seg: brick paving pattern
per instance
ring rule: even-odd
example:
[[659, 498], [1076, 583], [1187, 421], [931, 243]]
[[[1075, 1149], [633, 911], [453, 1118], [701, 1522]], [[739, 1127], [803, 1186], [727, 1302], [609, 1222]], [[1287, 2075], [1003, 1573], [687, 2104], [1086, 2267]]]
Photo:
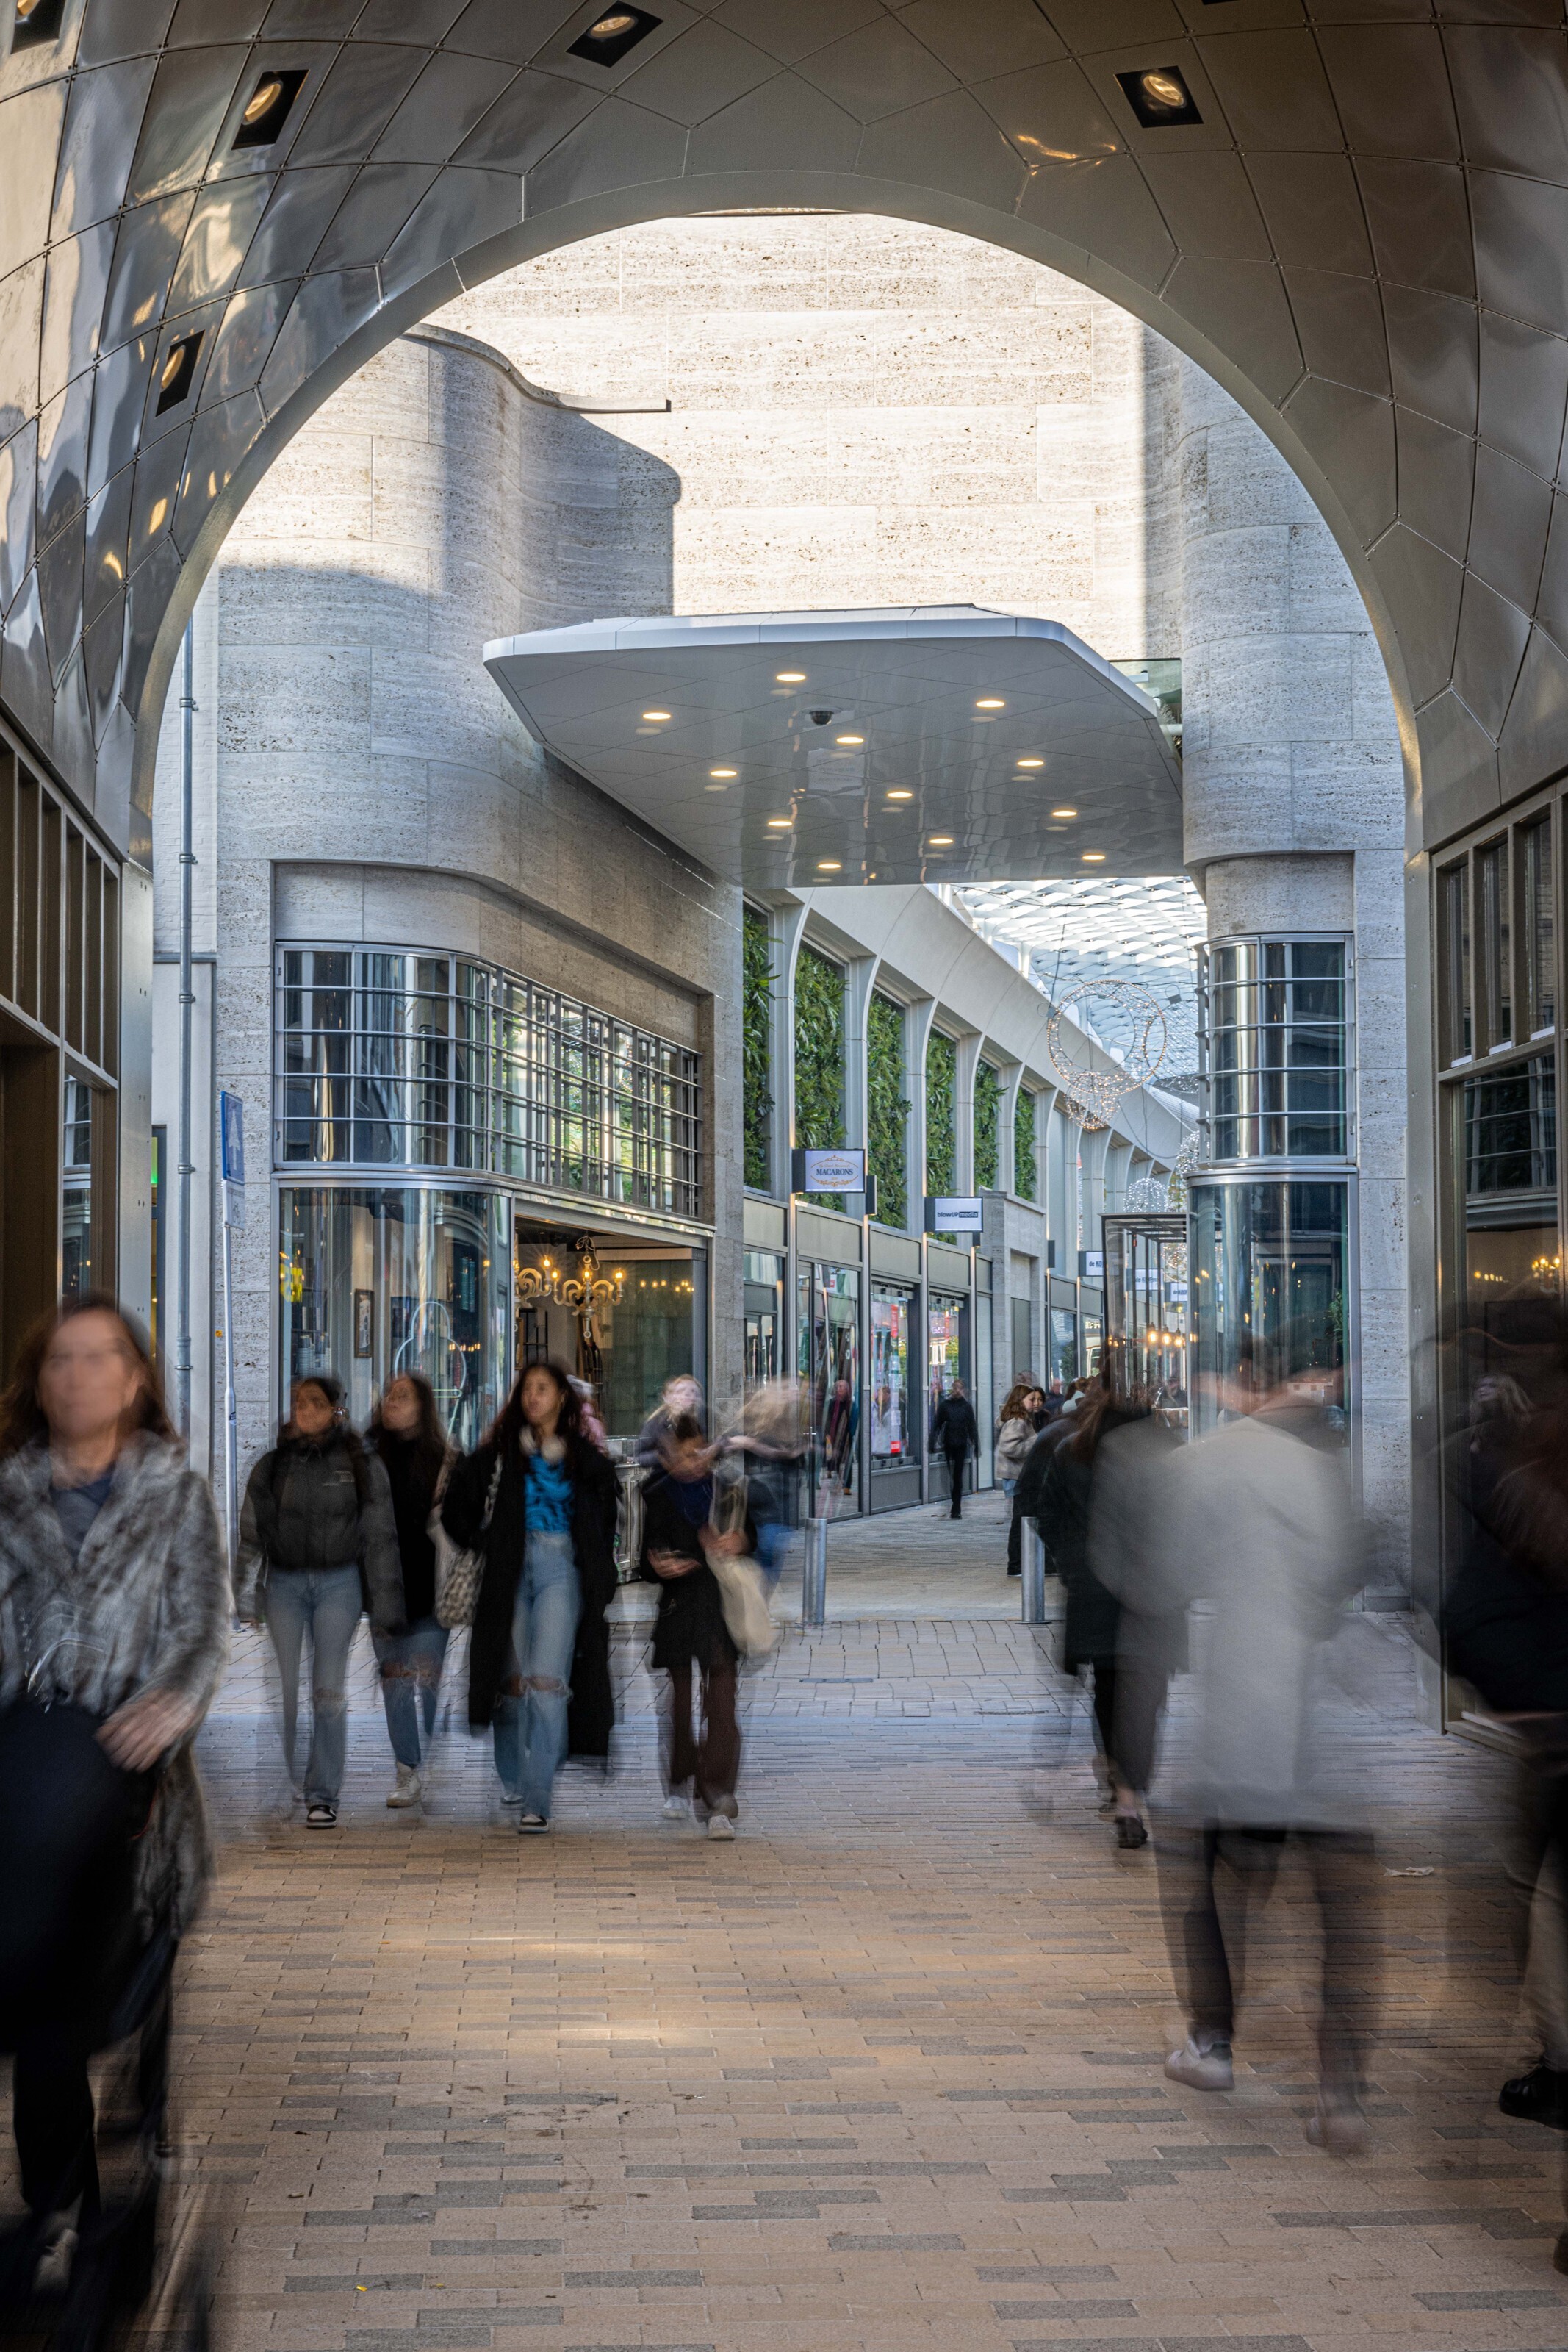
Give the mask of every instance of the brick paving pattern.
[[551, 1838], [521, 1841], [497, 1810], [486, 1748], [448, 1729], [423, 1815], [384, 1809], [391, 1766], [364, 1654], [355, 1658], [350, 1779], [339, 1832], [308, 1833], [279, 1787], [260, 1650], [246, 1640], [203, 1745], [226, 1843], [221, 1885], [188, 1954], [180, 2012], [181, 2126], [223, 2242], [222, 2342], [275, 2352], [499, 2352], [548, 2343], [565, 2352], [849, 2352], [1180, 2346], [1183, 2352], [1326, 2352], [1343, 2344], [1536, 2352], [1568, 2344], [1568, 2284], [1551, 2269], [1563, 2199], [1556, 2137], [1500, 2116], [1494, 2091], [1517, 2046], [1495, 1857], [1496, 1759], [1421, 1727], [1401, 1637], [1385, 1638], [1383, 1689], [1347, 1731], [1355, 1772], [1376, 1799], [1384, 1946], [1367, 2158], [1337, 2163], [1302, 2140], [1312, 2097], [1309, 1912], [1287, 1871], [1257, 1944], [1232, 2096], [1205, 2096], [1166, 2082], [1159, 2063], [1176, 2021], [1150, 1853], [1117, 1854], [1096, 1805], [1082, 1701], [1070, 1710], [1038, 1633], [969, 1615], [949, 1583], [948, 1614], [852, 1618], [800, 1636], [748, 1684], [740, 1839], [724, 1847], [660, 1818], [653, 1698], [635, 1618], [615, 1638], [625, 1717], [611, 1779], [571, 1767]]

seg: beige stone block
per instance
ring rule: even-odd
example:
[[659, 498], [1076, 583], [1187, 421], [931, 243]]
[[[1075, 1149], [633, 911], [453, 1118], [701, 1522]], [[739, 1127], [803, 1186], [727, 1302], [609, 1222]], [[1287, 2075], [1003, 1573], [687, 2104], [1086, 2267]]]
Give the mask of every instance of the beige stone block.
[[1095, 581], [1094, 549], [1091, 518], [1074, 518], [1064, 525], [1046, 509], [1030, 501], [1000, 513], [967, 507], [883, 507], [877, 514], [875, 535], [876, 601], [889, 604], [973, 601], [1024, 609], [1077, 625], [1092, 608]]
[[219, 761], [233, 752], [251, 760], [269, 754], [298, 753], [319, 759], [351, 754], [364, 747], [370, 720], [371, 654], [366, 647], [230, 646], [223, 649], [220, 671]]
[[335, 431], [319, 420], [285, 446], [246, 506], [225, 545], [225, 556], [269, 541], [334, 539], [356, 541], [370, 540], [373, 527], [371, 436], [362, 431]]
[[674, 609], [685, 612], [823, 608], [862, 603], [876, 560], [876, 517], [870, 507], [706, 509], [697, 524], [684, 506], [675, 509], [673, 579]]
[[428, 436], [431, 353], [427, 345], [400, 338], [373, 356], [329, 398], [308, 432], [389, 434], [398, 438], [419, 441]]
[[267, 646], [423, 647], [428, 640], [434, 584], [429, 552], [418, 545], [326, 539], [257, 545], [224, 553], [219, 572], [222, 642], [239, 650]]

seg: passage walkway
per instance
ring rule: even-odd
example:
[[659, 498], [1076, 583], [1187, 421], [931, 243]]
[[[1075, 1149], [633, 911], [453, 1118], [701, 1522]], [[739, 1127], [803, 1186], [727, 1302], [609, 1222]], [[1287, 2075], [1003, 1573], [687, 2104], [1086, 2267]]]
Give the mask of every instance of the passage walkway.
[[180, 2014], [183, 2113], [225, 2242], [223, 2341], [277, 2352], [517, 2352], [517, 2347], [712, 2347], [712, 2352], [988, 2352], [1004, 2347], [1554, 2347], [1568, 2342], [1568, 2286], [1550, 2264], [1561, 2209], [1555, 2140], [1498, 2116], [1494, 2091], [1513, 2049], [1513, 2009], [1490, 1843], [1499, 1793], [1494, 1759], [1418, 1727], [1406, 1650], [1390, 1636], [1384, 1702], [1353, 1733], [1378, 1814], [1385, 1951], [1368, 2158], [1337, 2164], [1302, 2141], [1312, 2076], [1300, 1890], [1283, 1885], [1259, 1945], [1232, 2097], [1208, 2097], [1166, 2083], [1158, 2063], [1175, 2022], [1151, 1853], [1118, 1856], [1096, 1811], [1082, 1704], [1070, 1718], [1036, 1634], [1013, 1623], [904, 1615], [791, 1633], [775, 1665], [749, 1683], [741, 1838], [727, 1848], [661, 1822], [650, 1687], [635, 1626], [616, 1641], [627, 1720], [611, 1780], [570, 1769], [554, 1836], [524, 1842], [495, 1814], [484, 1749], [448, 1733], [425, 1816], [386, 1811], [387, 1754], [365, 1664], [356, 1667], [350, 1791], [339, 1832], [314, 1835], [274, 1799], [277, 1779], [256, 1651], [244, 1652], [204, 1747], [227, 1841], [222, 1885], [191, 1953]]

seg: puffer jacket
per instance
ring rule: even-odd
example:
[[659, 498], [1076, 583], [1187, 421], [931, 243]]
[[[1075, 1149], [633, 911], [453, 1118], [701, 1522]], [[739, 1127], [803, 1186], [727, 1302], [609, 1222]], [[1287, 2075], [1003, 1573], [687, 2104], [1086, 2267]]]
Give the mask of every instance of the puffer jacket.
[[365, 1604], [377, 1633], [396, 1633], [404, 1630], [406, 1616], [392, 1494], [385, 1466], [350, 1430], [332, 1429], [319, 1442], [288, 1436], [257, 1460], [249, 1476], [244, 1509], [236, 1607], [244, 1617], [257, 1614], [256, 1591], [263, 1564], [269, 1572], [319, 1571], [358, 1565]]
[[[0, 1704], [14, 1704], [25, 1687], [39, 1617], [60, 1592], [66, 1592], [81, 1637], [69, 1697], [97, 1716], [150, 1691], [170, 1692], [187, 1701], [200, 1722], [216, 1693], [228, 1656], [228, 1590], [215, 1512], [207, 1485], [186, 1467], [183, 1446], [138, 1433], [121, 1448], [108, 1496], [90, 1526], [74, 1569], [50, 1497], [49, 1450], [34, 1444], [0, 1464]], [[214, 1845], [193, 1751], [194, 1725], [164, 1761], [149, 1822], [135, 1848], [134, 1893], [138, 1918], [144, 1933], [167, 1925], [179, 1936], [191, 1925], [212, 1872]]]
[[1020, 1415], [1002, 1423], [998, 1431], [994, 1454], [995, 1475], [998, 1480], [1016, 1480], [1020, 1475], [1023, 1464], [1037, 1433], [1034, 1423]]

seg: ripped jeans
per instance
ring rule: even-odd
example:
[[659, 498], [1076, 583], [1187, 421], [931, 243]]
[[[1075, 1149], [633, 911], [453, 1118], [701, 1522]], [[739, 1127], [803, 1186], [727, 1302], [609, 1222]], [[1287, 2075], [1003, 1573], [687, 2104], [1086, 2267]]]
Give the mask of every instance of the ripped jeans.
[[507, 1794], [520, 1801], [523, 1811], [549, 1819], [553, 1780], [566, 1751], [570, 1682], [581, 1598], [570, 1533], [534, 1530], [527, 1535], [524, 1564], [517, 1587], [507, 1675], [494, 1716], [496, 1765]]
[[270, 1569], [265, 1592], [265, 1616], [281, 1673], [283, 1747], [290, 1778], [294, 1776], [301, 1656], [307, 1629], [311, 1640], [311, 1739], [303, 1792], [308, 1804], [337, 1802], [342, 1783], [346, 1754], [346, 1676], [349, 1654], [363, 1604], [359, 1568], [345, 1566], [323, 1570]]

